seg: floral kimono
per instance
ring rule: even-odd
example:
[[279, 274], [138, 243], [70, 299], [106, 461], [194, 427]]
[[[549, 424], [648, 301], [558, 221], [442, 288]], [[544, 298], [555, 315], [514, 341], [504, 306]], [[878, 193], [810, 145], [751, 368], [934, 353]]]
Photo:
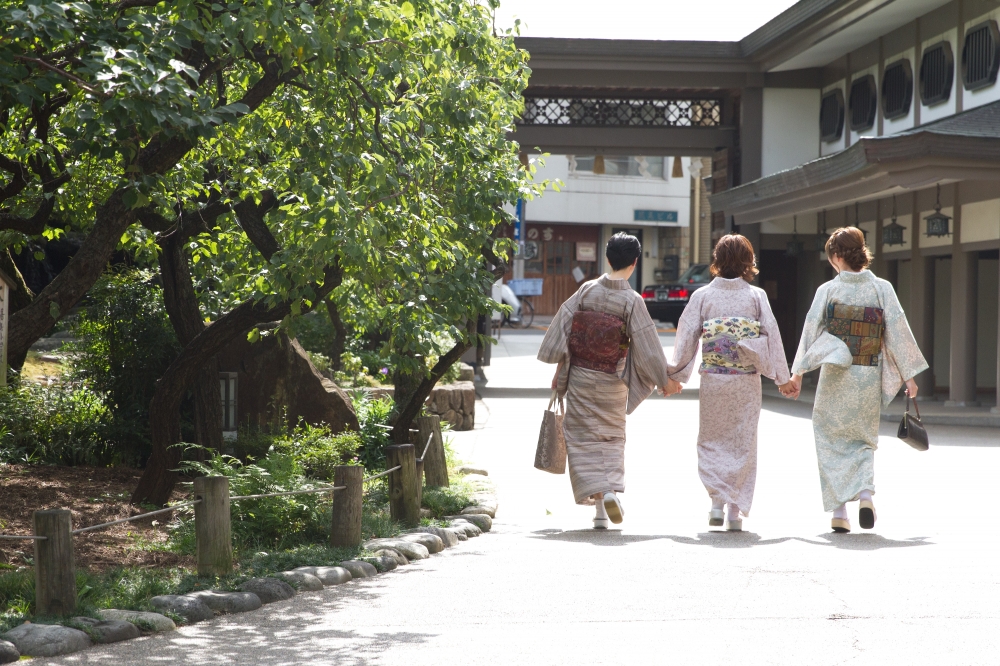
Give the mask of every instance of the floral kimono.
[[813, 425], [824, 508], [832, 512], [845, 502], [857, 500], [862, 489], [874, 492], [874, 452], [877, 447], [881, 404], [887, 406], [897, 394], [903, 382], [929, 367], [918, 347], [891, 284], [864, 269], [859, 273], [842, 271], [832, 280], [820, 286], [807, 316], [792, 371], [800, 375], [820, 367], [820, 372], [813, 410]]
[[593, 504], [591, 496], [598, 493], [624, 491], [624, 454], [626, 414], [632, 412], [656, 387], [666, 385], [666, 360], [654, 325], [641, 298], [626, 280], [604, 276], [586, 283], [561, 306], [544, 337], [538, 356], [540, 361], [559, 364], [558, 392], [567, 399], [563, 423], [571, 483], [577, 504]]
[[709, 285], [695, 292], [678, 322], [674, 355], [669, 367], [671, 378], [682, 383], [689, 381], [697, 360], [699, 341], [701, 345], [700, 429], [697, 442], [699, 475], [714, 505], [736, 504], [744, 515], [749, 515], [754, 493], [757, 461], [757, 432], [762, 400], [760, 376], [764, 375], [780, 385], [789, 381], [789, 372], [777, 324], [764, 291], [751, 285], [741, 278], [727, 279], [716, 277]]

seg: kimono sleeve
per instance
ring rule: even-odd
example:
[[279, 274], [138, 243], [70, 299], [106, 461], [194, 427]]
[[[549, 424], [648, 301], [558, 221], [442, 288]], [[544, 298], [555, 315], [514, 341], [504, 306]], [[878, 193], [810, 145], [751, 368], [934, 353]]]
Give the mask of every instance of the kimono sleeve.
[[884, 346], [891, 360], [895, 365], [902, 380], [910, 379], [929, 367], [913, 335], [903, 310], [895, 293], [890, 284], [879, 284], [884, 306], [885, 325], [884, 340]]
[[632, 370], [636, 372], [646, 385], [655, 386], [665, 386], [668, 378], [666, 358], [655, 325], [642, 301], [637, 297], [633, 302], [632, 311], [628, 319], [629, 355], [632, 355]]
[[582, 288], [563, 303], [547, 330], [537, 355], [538, 360], [547, 363], [563, 363], [569, 361], [569, 340], [574, 312], [578, 311]]
[[698, 360], [699, 345], [702, 333], [704, 320], [701, 310], [702, 301], [704, 298], [705, 288], [694, 293], [678, 321], [672, 358], [668, 366], [671, 379], [681, 383], [688, 382], [693, 372]]
[[815, 368], [812, 364], [807, 362], [808, 351], [821, 337], [825, 330], [825, 313], [828, 297], [829, 283], [820, 286], [815, 295], [805, 320], [802, 333], [795, 358], [792, 367], [792, 373], [801, 375]]
[[765, 374], [779, 385], [789, 382], [790, 376], [779, 327], [771, 309], [766, 294], [758, 292], [757, 297], [759, 302], [760, 314], [761, 337], [766, 340], [766, 353], [768, 361], [767, 365], [769, 369], [773, 368], [773, 375]]

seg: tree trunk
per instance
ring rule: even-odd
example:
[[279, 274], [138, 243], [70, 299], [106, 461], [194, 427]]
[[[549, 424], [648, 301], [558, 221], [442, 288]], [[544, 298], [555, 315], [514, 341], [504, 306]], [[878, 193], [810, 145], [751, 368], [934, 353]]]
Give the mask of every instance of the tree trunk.
[[[160, 257], [160, 267], [164, 290], [164, 301], [169, 318], [181, 345], [186, 346], [200, 334], [205, 328], [190, 272], [187, 254], [184, 249], [183, 239], [176, 236], [167, 239], [162, 245]], [[222, 450], [222, 413], [217, 359], [212, 355], [205, 363], [192, 384], [195, 410], [195, 442], [201, 446], [218, 451]], [[173, 416], [179, 420], [179, 413]]]
[[28, 306], [32, 301], [35, 296], [25, 283], [22, 275], [13, 260], [8, 249], [3, 249], [0, 253], [0, 270], [7, 274], [10, 278], [16, 282], [15, 288], [10, 294], [10, 305], [9, 314], [12, 315]]
[[348, 331], [340, 316], [339, 309], [333, 298], [328, 298], [326, 301], [327, 312], [336, 334], [329, 351], [331, 363], [331, 370], [335, 372], [341, 371], [343, 367], [343, 363], [342, 356], [346, 350], [346, 343]]
[[[247, 301], [238, 306], [205, 329], [187, 344], [158, 381], [150, 407], [152, 450], [151, 456], [130, 501], [134, 504], [146, 502], [161, 506], [168, 500], [179, 474], [175, 471], [180, 462], [182, 453], [176, 445], [180, 440], [178, 412], [187, 387], [193, 384], [207, 362], [235, 337], [262, 323], [279, 320], [291, 313], [291, 303], [285, 303], [269, 308], [262, 302]], [[329, 267], [323, 286], [314, 286], [318, 301], [323, 299], [339, 280], [339, 269]]]

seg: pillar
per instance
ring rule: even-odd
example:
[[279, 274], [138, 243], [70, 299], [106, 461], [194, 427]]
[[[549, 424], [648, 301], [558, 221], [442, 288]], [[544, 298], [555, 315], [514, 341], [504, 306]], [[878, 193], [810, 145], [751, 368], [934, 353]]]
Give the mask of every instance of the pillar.
[[958, 187], [956, 183], [952, 260], [950, 373], [948, 406], [977, 406], [976, 391], [976, 365], [978, 270], [978, 253], [961, 251], [961, 207], [958, 196]]
[[[996, 395], [996, 405], [991, 408], [991, 412], [994, 413], [1000, 414], [1000, 334], [997, 337], [997, 372]], [[1000, 331], [1000, 314], [998, 314], [998, 331]], [[1000, 289], [998, 289], [998, 300], [1000, 300]], [[1000, 312], [1000, 307], [998, 307], [998, 312]], [[998, 266], [1000, 266], [1000, 262], [998, 262]]]
[[934, 335], [934, 257], [922, 257], [919, 246], [921, 223], [917, 195], [913, 193], [911, 230], [912, 246], [910, 280], [910, 295], [909, 322], [917, 344], [932, 367], [916, 376], [919, 400], [934, 400], [935, 381], [933, 363]]

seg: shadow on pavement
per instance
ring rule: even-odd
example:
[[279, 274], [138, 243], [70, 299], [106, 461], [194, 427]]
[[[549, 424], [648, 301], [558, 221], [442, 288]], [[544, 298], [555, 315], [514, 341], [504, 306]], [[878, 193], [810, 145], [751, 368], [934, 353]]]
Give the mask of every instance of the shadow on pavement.
[[773, 545], [790, 541], [797, 541], [812, 545], [849, 550], [877, 550], [885, 548], [914, 547], [933, 544], [925, 540], [929, 537], [916, 537], [904, 540], [894, 540], [875, 534], [828, 534], [818, 535], [815, 540], [798, 537], [786, 537], [763, 539], [754, 532], [737, 532], [715, 531], [700, 533], [695, 537], [672, 535], [640, 535], [624, 534], [619, 530], [582, 530], [562, 531], [555, 528], [532, 532], [532, 538], [547, 540], [590, 544], [600, 546], [622, 546], [656, 540], [670, 540], [679, 544], [731, 549]]

